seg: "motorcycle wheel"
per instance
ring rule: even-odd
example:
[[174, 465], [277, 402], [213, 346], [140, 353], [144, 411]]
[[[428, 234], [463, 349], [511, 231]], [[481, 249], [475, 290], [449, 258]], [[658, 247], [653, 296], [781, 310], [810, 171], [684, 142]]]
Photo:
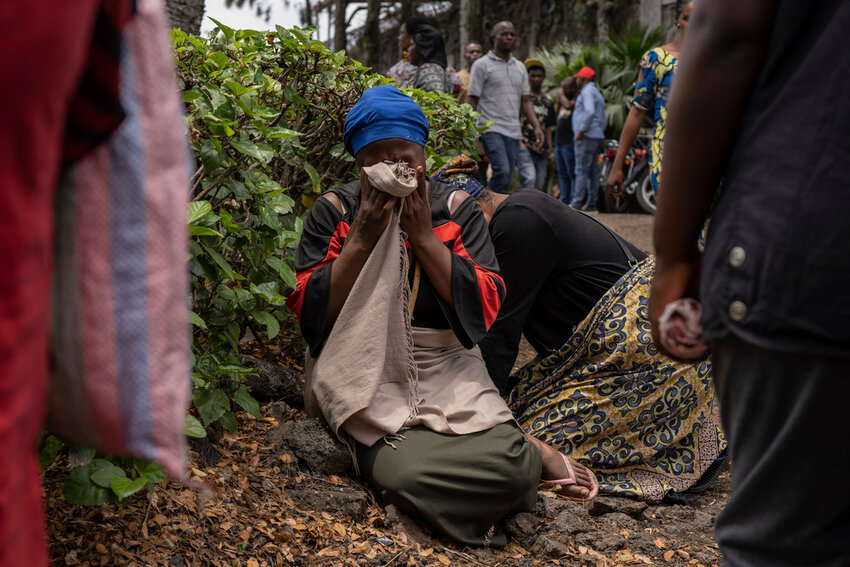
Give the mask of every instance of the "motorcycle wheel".
[[638, 203], [642, 210], [654, 216], [656, 209], [656, 197], [651, 182], [648, 170], [646, 175], [642, 181], [636, 193]]

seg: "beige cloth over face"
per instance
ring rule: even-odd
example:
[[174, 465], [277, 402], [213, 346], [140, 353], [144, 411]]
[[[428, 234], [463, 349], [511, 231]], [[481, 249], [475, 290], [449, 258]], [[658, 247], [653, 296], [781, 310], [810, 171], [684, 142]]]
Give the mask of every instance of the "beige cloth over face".
[[[406, 427], [422, 424], [439, 433], [462, 434], [481, 431], [513, 419], [510, 411], [490, 380], [478, 348], [467, 350], [459, 343], [452, 330], [412, 329], [407, 255], [404, 242], [406, 237], [399, 227], [400, 206], [394, 210], [388, 225], [358, 276], [318, 358], [313, 358], [307, 353], [305, 397], [308, 413], [323, 415], [333, 430], [346, 442], [347, 436], [367, 446]], [[381, 163], [364, 169], [374, 187], [392, 194], [409, 194], [416, 186], [415, 172], [411, 180], [401, 163]]]

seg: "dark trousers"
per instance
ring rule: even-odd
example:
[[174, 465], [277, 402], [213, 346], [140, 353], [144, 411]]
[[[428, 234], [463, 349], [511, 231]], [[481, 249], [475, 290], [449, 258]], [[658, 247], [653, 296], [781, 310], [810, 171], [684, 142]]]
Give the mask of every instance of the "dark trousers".
[[517, 159], [519, 141], [495, 132], [484, 132], [480, 138], [492, 170], [492, 175], [488, 187], [495, 192], [504, 194], [509, 192]]
[[559, 144], [555, 146], [556, 165], [557, 167], [560, 185], [560, 201], [566, 204], [570, 204], [571, 200], [571, 190], [575, 183], [575, 158], [574, 147], [571, 142], [566, 144]]
[[727, 566], [850, 566], [850, 416], [850, 359], [794, 354], [766, 350], [734, 338], [715, 342], [713, 352], [713, 368], [724, 428], [728, 436], [731, 461], [732, 491], [725, 510], [716, 521], [716, 536]]

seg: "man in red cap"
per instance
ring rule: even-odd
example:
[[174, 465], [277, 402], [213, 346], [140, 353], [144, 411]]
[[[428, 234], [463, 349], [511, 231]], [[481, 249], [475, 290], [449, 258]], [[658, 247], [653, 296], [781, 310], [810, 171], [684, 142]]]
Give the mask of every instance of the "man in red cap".
[[579, 92], [572, 115], [572, 123], [575, 141], [574, 146], [576, 165], [576, 182], [570, 207], [592, 214], [597, 213], [598, 187], [598, 173], [595, 166], [596, 156], [602, 145], [607, 121], [605, 115], [605, 100], [595, 84], [595, 72], [590, 67], [584, 66], [574, 75]]

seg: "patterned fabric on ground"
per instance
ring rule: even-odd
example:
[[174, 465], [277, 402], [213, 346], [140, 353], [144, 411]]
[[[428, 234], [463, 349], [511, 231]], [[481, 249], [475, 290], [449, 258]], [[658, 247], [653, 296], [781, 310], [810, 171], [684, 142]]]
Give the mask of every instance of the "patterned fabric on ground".
[[647, 303], [655, 258], [649, 257], [622, 277], [600, 300], [561, 349], [544, 358], [537, 358], [519, 371], [519, 381], [507, 400], [524, 430], [592, 469], [596, 473], [602, 493], [633, 496], [650, 502], [659, 502], [669, 490], [684, 491], [695, 483], [726, 446], [726, 440], [714, 418], [714, 388], [710, 361], [689, 364], [675, 362], [661, 355], [652, 341], [647, 313]]

